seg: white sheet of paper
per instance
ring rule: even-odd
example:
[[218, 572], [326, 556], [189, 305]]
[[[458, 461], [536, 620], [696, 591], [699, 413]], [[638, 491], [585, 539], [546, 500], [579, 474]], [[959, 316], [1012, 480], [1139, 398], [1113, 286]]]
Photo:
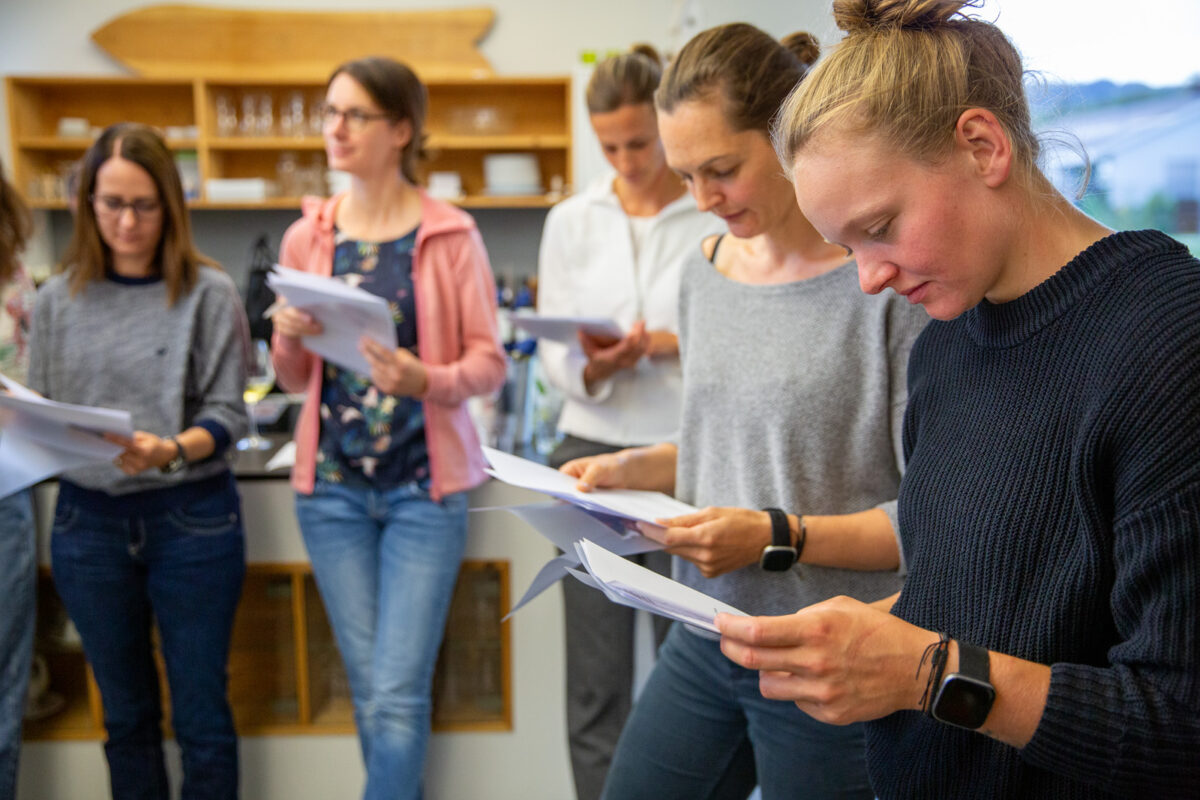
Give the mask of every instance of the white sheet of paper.
[[0, 384], [11, 393], [0, 398], [0, 496], [7, 495], [64, 471], [88, 464], [109, 461], [124, 449], [101, 438], [105, 432], [128, 437], [133, 433], [131, 415], [125, 411], [62, 403], [46, 399], [0, 374]]
[[564, 553], [543, 566], [519, 601], [512, 607], [505, 619], [567, 575], [568, 567], [579, 567], [579, 561], [575, 553], [575, 542], [587, 538], [620, 555], [632, 555], [662, 549], [662, 545], [640, 534], [634, 529], [618, 532], [587, 511], [561, 501], [550, 502], [513, 506], [502, 509], [518, 517], [534, 528]]
[[291, 440], [282, 445], [268, 461], [263, 469], [270, 471], [286, 468], [290, 469], [295, 465], [296, 445], [295, 440]]
[[503, 482], [551, 495], [581, 507], [633, 520], [654, 523], [656, 519], [673, 517], [694, 512], [696, 508], [659, 492], [624, 489], [597, 489], [591, 492], [582, 492], [575, 488], [575, 479], [544, 465], [488, 447], [483, 447], [484, 456], [490, 465], [489, 474]]
[[627, 560], [600, 547], [586, 538], [576, 544], [576, 551], [582, 564], [608, 597], [615, 602], [632, 607], [646, 610], [712, 633], [718, 632], [712, 620], [721, 612], [745, 616], [744, 612], [694, 589]]
[[276, 265], [267, 278], [268, 286], [279, 295], [286, 297], [288, 303], [311, 314], [323, 327], [322, 334], [303, 338], [305, 347], [330, 362], [365, 375], [370, 373], [369, 364], [358, 348], [359, 339], [364, 335], [393, 350], [398, 346], [393, 316], [387, 302], [381, 298], [336, 278], [320, 276]]
[[534, 314], [519, 314], [509, 313], [509, 319], [513, 325], [520, 328], [536, 338], [553, 340], [578, 347], [577, 331], [582, 330], [592, 336], [618, 338], [624, 337], [624, 330], [613, 320], [608, 318], [540, 315]]

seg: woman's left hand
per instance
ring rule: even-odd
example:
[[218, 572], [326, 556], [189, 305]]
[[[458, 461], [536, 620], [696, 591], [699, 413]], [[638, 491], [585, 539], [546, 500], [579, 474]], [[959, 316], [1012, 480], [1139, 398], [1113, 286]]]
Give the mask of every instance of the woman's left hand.
[[135, 475], [148, 469], [159, 468], [168, 463], [176, 454], [176, 445], [169, 440], [145, 431], [135, 431], [130, 438], [107, 434], [103, 438], [126, 449], [113, 460], [114, 465], [127, 475]]
[[706, 578], [714, 577], [758, 562], [764, 547], [772, 542], [770, 519], [766, 512], [727, 507], [707, 507], [696, 512], [677, 517], [657, 520], [657, 525], [639, 523], [639, 530], [647, 537], [666, 545], [666, 551], [694, 563]]
[[423, 364], [412, 352], [405, 348], [391, 349], [365, 336], [360, 339], [359, 349], [370, 365], [372, 382], [380, 391], [391, 395], [416, 397], [424, 394], [428, 386], [427, 372]]
[[766, 698], [794, 701], [799, 708], [822, 722], [841, 724], [876, 719], [902, 709], [919, 709], [931, 665], [927, 663], [917, 672], [925, 647], [940, 640], [938, 635], [915, 626], [871, 605], [843, 596], [830, 599], [782, 617], [746, 617], [720, 613], [715, 622], [722, 635], [721, 650], [728, 658], [744, 667], [760, 671], [760, 690]]

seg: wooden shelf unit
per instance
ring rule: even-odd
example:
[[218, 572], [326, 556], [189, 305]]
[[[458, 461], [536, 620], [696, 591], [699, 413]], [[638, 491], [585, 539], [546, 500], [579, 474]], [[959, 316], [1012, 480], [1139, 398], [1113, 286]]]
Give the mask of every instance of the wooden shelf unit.
[[[308, 563], [249, 565], [235, 622], [228, 670], [230, 701], [239, 735], [353, 734], [353, 710], [343, 666]], [[511, 659], [509, 625], [500, 619], [509, 607], [509, 562], [502, 560], [465, 560], [462, 564], [435, 673], [433, 731], [512, 731]], [[99, 693], [79, 644], [62, 642], [64, 614], [47, 570], [39, 578], [37, 651], [45, 660], [50, 676], [50, 690], [64, 697], [66, 706], [51, 716], [24, 726], [26, 740], [94, 740], [103, 738], [103, 716]], [[169, 713], [169, 702], [164, 698], [164, 713]]]
[[[33, 208], [66, 209], [63, 175], [90, 145], [91, 137], [58, 137], [58, 120], [71, 117], [84, 119], [94, 129], [122, 121], [136, 121], [154, 125], [167, 132], [169, 145], [177, 152], [195, 151], [200, 180], [200, 195], [190, 203], [194, 209], [299, 208], [299, 197], [276, 197], [243, 203], [208, 200], [204, 186], [208, 178], [275, 178], [281, 155], [293, 152], [306, 168], [316, 159], [324, 163], [324, 142], [308, 128], [296, 136], [279, 135], [281, 109], [293, 93], [301, 93], [307, 110], [323, 91], [324, 80], [200, 79], [195, 80], [93, 77], [12, 77], [6, 78], [12, 151], [8, 165], [13, 183]], [[458, 172], [465, 195], [457, 204], [469, 208], [545, 208], [561, 198], [554, 194], [491, 196], [485, 192], [483, 158], [492, 153], [532, 153], [537, 160], [543, 187], [548, 190], [556, 176], [567, 186], [572, 185], [570, 81], [567, 77], [488, 78], [427, 81], [430, 108], [426, 126], [429, 159], [425, 170]], [[265, 93], [273, 99], [274, 132], [270, 136], [220, 135], [217, 119], [218, 98], [226, 97], [241, 116], [243, 97]]]

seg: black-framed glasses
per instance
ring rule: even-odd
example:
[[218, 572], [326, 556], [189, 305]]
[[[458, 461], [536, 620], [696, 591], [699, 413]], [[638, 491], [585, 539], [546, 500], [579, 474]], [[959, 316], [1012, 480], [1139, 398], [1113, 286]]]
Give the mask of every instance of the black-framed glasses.
[[321, 106], [321, 118], [325, 127], [335, 126], [339, 118], [344, 120], [347, 129], [353, 133], [359, 132], [371, 121], [386, 119], [391, 119], [390, 115], [384, 113], [372, 112], [357, 108], [340, 109], [330, 104], [326, 103]]
[[161, 211], [162, 205], [157, 199], [139, 198], [128, 202], [120, 197], [112, 195], [91, 195], [90, 199], [97, 214], [107, 217], [119, 217], [127, 207], [132, 211], [136, 220], [150, 217]]

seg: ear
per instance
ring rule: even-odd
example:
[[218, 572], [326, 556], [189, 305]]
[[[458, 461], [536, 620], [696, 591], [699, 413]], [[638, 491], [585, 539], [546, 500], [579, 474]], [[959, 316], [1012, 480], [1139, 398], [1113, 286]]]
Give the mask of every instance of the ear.
[[401, 150], [409, 144], [413, 137], [413, 128], [411, 120], [403, 119], [392, 124], [394, 138], [394, 142], [398, 150]]
[[996, 188], [1004, 184], [1009, 178], [1013, 164], [1013, 151], [1010, 139], [994, 114], [987, 109], [972, 108], [963, 112], [956, 123], [955, 136], [957, 148], [970, 159], [973, 170], [991, 188]]

